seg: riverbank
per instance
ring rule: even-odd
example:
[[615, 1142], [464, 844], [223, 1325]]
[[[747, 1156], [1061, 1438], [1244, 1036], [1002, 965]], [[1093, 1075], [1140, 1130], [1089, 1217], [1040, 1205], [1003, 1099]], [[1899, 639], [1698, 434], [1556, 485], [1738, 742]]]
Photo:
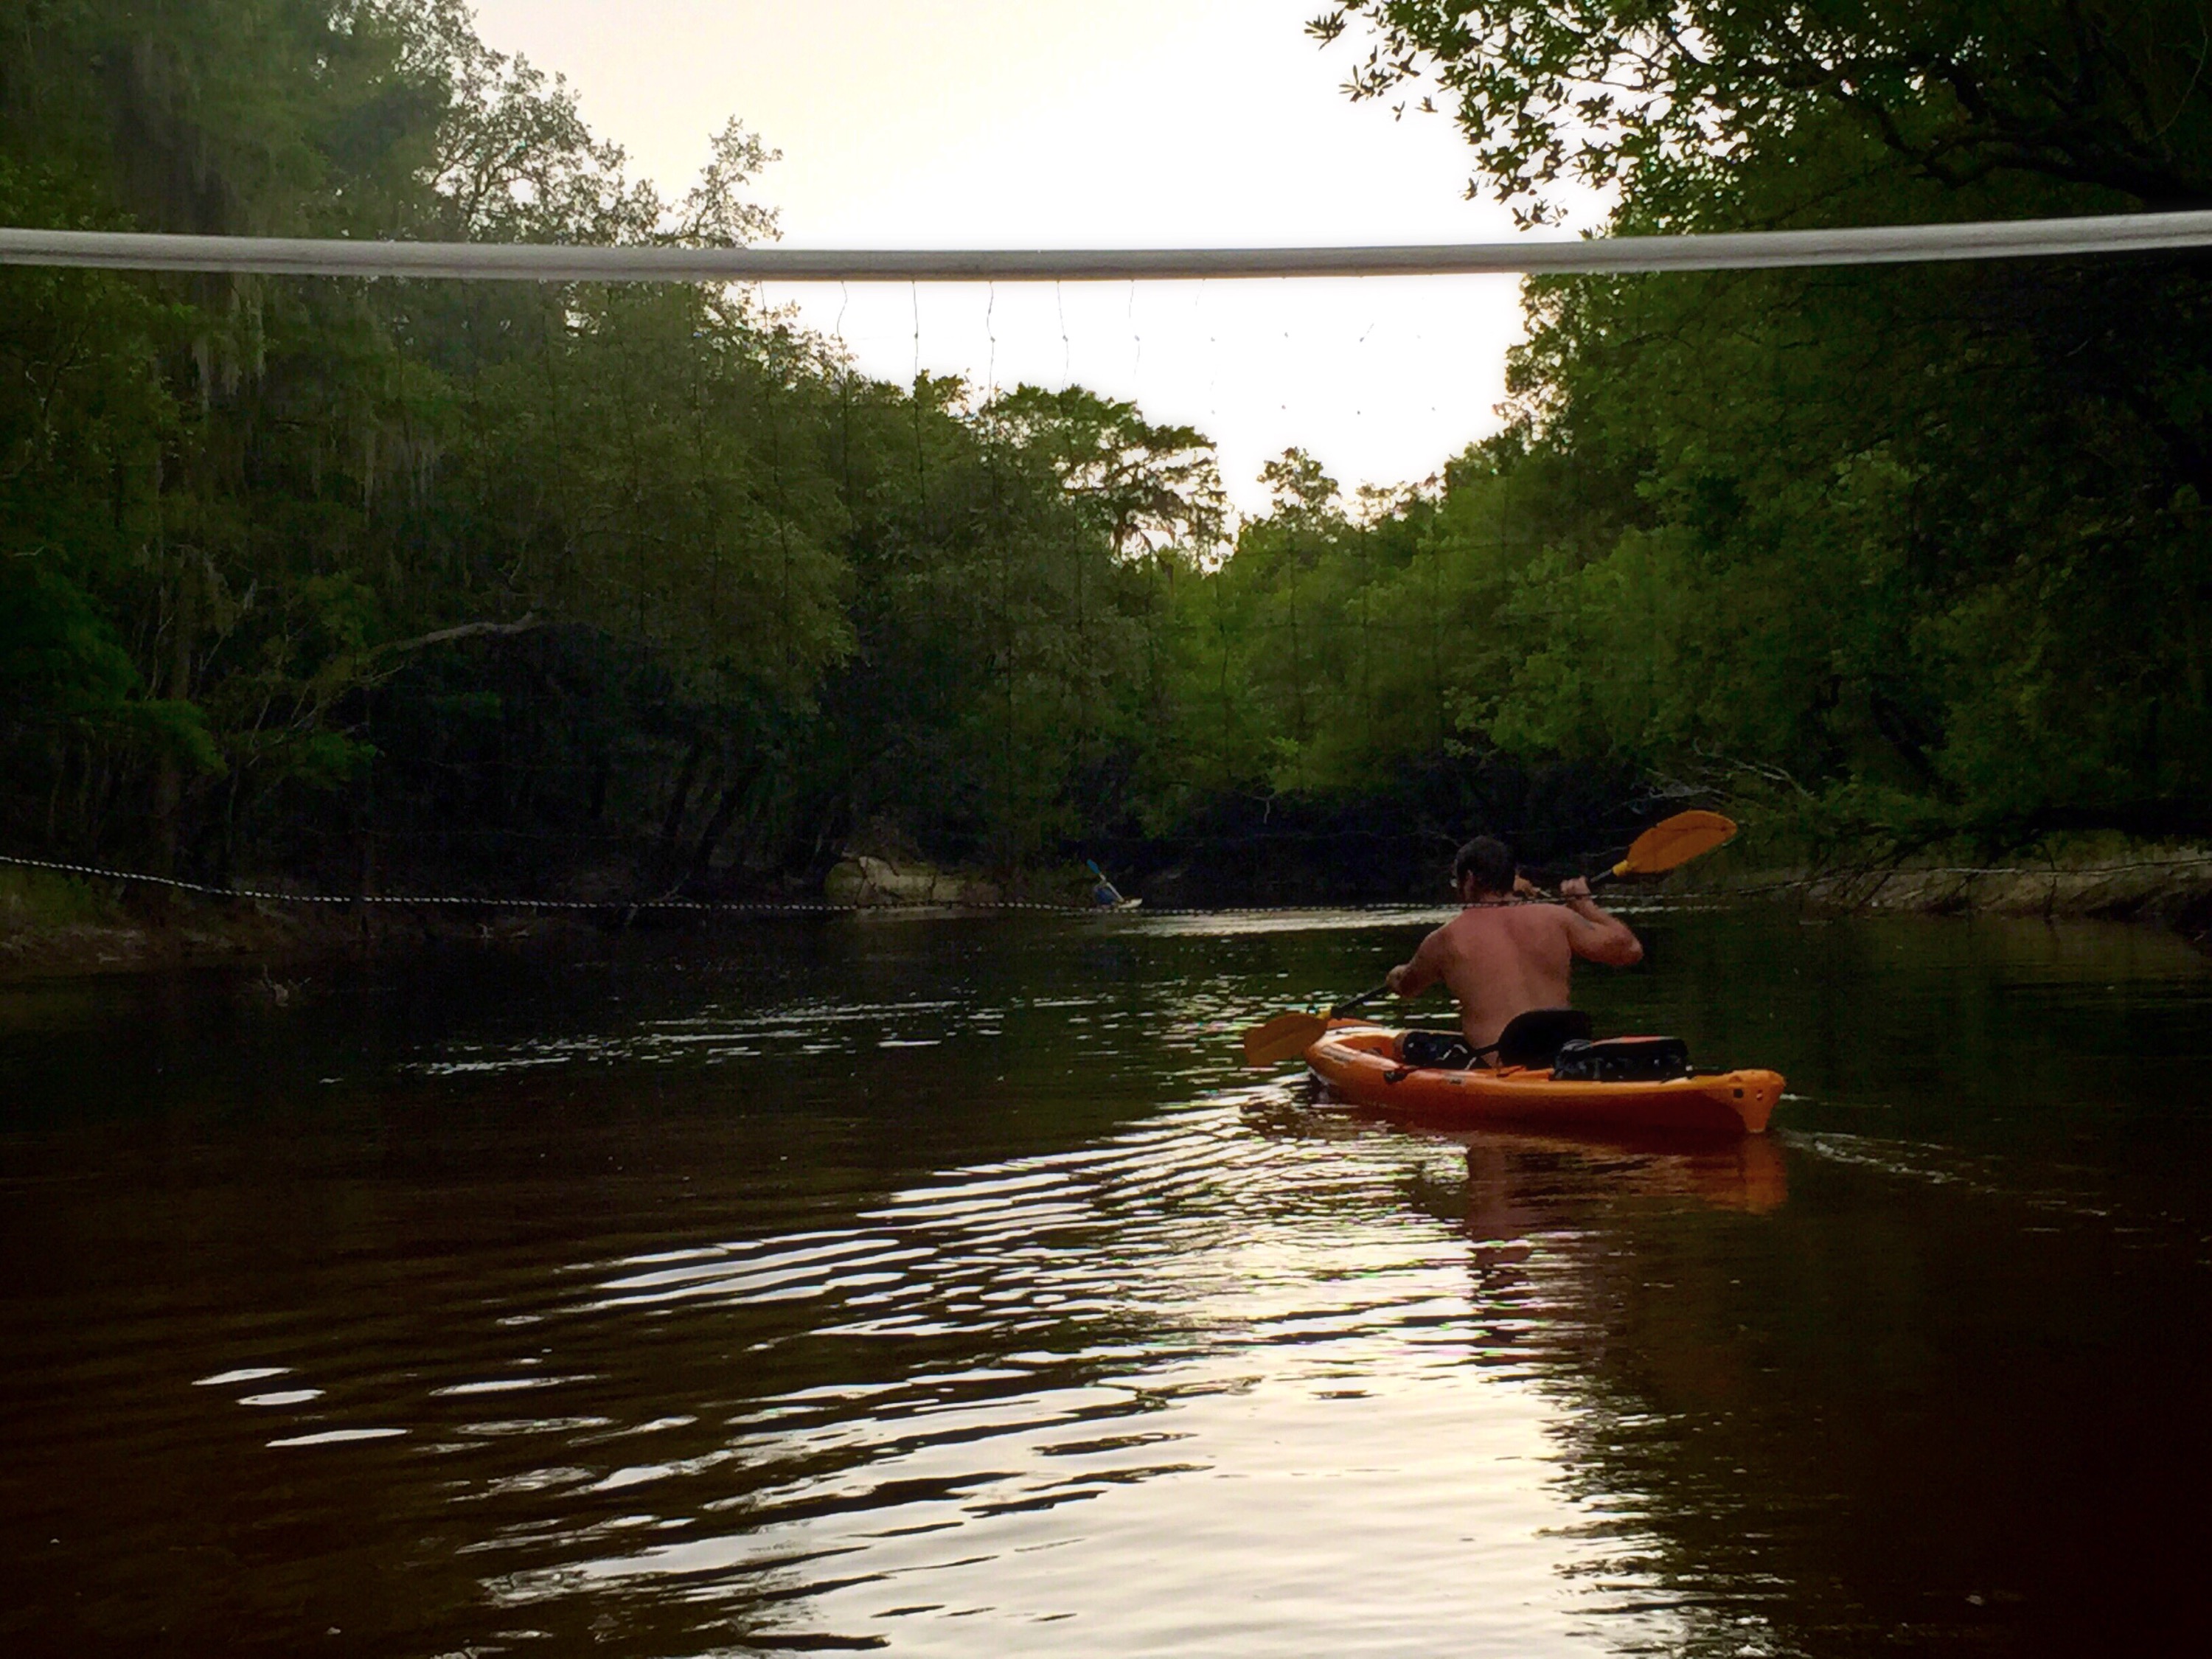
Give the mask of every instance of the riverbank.
[[577, 948], [600, 931], [584, 914], [551, 915], [488, 907], [356, 906], [341, 903], [222, 898], [0, 866], [0, 982], [225, 967], [285, 971], [344, 960], [405, 955], [444, 946]]
[[581, 955], [603, 949], [610, 935], [629, 931], [665, 934], [766, 918], [845, 914], [957, 915], [1004, 908], [1084, 909], [1090, 899], [1081, 872], [1042, 871], [1001, 885], [972, 872], [941, 870], [915, 858], [855, 855], [833, 867], [821, 891], [708, 905], [681, 902], [629, 906], [618, 902], [539, 905], [461, 898], [335, 900], [289, 894], [274, 879], [248, 884], [249, 892], [234, 896], [143, 878], [116, 878], [0, 864], [0, 982], [228, 967], [286, 972], [340, 962], [405, 957], [432, 950], [497, 949]]
[[2212, 852], [2194, 848], [2169, 848], [2118, 854], [2037, 866], [1900, 866], [1820, 870], [1721, 872], [1685, 871], [1680, 891], [1727, 896], [1787, 897], [1826, 910], [2099, 920], [2141, 923], [2170, 928], [2201, 945], [2212, 945]]
[[[330, 962], [412, 955], [426, 950], [483, 948], [582, 952], [602, 944], [611, 928], [691, 927], [744, 916], [745, 911], [624, 913], [608, 908], [551, 912], [508, 905], [313, 902], [284, 897], [229, 898], [0, 866], [0, 981], [227, 967], [289, 971]], [[2212, 851], [2172, 849], [2044, 866], [1932, 866], [1784, 871], [1707, 866], [1682, 872], [1656, 890], [1669, 896], [1792, 902], [1826, 911], [1872, 911], [2112, 921], [2166, 927], [2212, 950]], [[949, 915], [1039, 898], [919, 865], [872, 868], [872, 859], [841, 864], [819, 908], [858, 910], [931, 905]], [[1037, 884], [1036, 894], [1075, 907], [1057, 878]], [[807, 902], [751, 913], [806, 912]]]

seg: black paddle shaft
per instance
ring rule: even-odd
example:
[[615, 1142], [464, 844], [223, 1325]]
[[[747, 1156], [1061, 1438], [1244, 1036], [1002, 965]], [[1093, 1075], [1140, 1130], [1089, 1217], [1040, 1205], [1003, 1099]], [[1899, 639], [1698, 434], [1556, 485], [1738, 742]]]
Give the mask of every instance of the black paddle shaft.
[[1386, 982], [1347, 1000], [1334, 1005], [1329, 1011], [1330, 1018], [1339, 1017], [1364, 1006], [1388, 994], [1391, 987]]

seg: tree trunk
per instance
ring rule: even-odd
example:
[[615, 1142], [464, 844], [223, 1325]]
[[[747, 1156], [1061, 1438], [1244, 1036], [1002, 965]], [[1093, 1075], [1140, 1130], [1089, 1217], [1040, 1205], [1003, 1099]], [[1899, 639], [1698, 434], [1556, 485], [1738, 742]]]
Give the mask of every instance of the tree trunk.
[[[197, 623], [196, 587], [190, 550], [184, 550], [175, 562], [170, 658], [161, 695], [173, 702], [189, 700], [193, 638]], [[160, 874], [176, 874], [179, 813], [183, 793], [182, 768], [173, 748], [165, 749], [157, 760], [152, 815], [155, 866]]]
[[757, 766], [741, 772], [723, 790], [715, 807], [697, 842], [685, 884], [687, 887], [696, 887], [703, 883], [710, 870], [712, 860], [760, 772]]
[[703, 735], [695, 735], [684, 759], [648, 870], [648, 884], [657, 886], [670, 879], [677, 863], [677, 844], [707, 746]]

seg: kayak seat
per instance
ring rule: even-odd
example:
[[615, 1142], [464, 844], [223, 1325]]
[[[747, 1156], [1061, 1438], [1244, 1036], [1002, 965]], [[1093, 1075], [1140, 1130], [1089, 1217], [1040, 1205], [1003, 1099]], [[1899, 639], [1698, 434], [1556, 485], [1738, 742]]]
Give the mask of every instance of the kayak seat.
[[1563, 1044], [1552, 1062], [1553, 1079], [1609, 1083], [1662, 1082], [1690, 1076], [1692, 1072], [1686, 1044], [1681, 1038], [1668, 1036], [1626, 1036], [1599, 1042], [1574, 1041]]
[[1413, 1069], [1463, 1070], [1473, 1065], [1477, 1056], [1474, 1049], [1459, 1032], [1413, 1029], [1401, 1033], [1397, 1056], [1402, 1066]]
[[1571, 1042], [1589, 1042], [1594, 1027], [1587, 1012], [1561, 1007], [1529, 1010], [1510, 1020], [1492, 1049], [1498, 1067], [1516, 1066], [1534, 1069], [1550, 1068], [1561, 1047]]

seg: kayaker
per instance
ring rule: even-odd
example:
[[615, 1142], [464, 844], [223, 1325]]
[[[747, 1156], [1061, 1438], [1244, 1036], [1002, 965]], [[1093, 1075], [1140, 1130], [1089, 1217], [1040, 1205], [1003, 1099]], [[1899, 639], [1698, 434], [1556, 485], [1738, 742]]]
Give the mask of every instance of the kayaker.
[[1465, 1039], [1479, 1052], [1494, 1044], [1509, 1020], [1532, 1009], [1569, 1006], [1571, 966], [1576, 957], [1612, 966], [1628, 967], [1641, 960], [1644, 947], [1629, 927], [1591, 901], [1588, 883], [1578, 877], [1562, 884], [1559, 903], [1543, 902], [1533, 884], [1518, 873], [1509, 848], [1496, 837], [1482, 836], [1466, 842], [1455, 860], [1454, 884], [1464, 908], [1459, 915], [1427, 935], [1410, 961], [1390, 970], [1388, 988], [1401, 998], [1414, 998], [1441, 981], [1457, 1000]]

